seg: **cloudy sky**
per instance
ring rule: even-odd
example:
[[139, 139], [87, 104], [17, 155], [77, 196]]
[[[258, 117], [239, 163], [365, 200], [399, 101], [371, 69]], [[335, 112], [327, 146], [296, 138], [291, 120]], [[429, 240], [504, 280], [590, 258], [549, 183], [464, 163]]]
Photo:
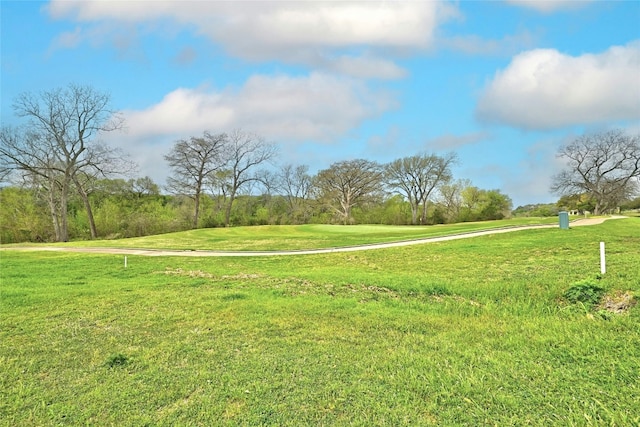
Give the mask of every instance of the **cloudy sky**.
[[549, 193], [549, 178], [563, 166], [555, 155], [559, 146], [580, 134], [617, 127], [640, 133], [640, 1], [631, 1], [383, 1], [96, 1], [56, 0], [48, 2], [1, 1], [1, 124], [19, 124], [11, 107], [13, 99], [22, 92], [36, 93], [77, 83], [110, 93], [113, 107], [125, 113], [127, 132], [104, 136], [111, 145], [124, 148], [140, 165], [139, 176], [147, 175], [162, 184], [168, 171], [162, 158], [177, 139], [237, 129], [255, 132], [280, 146], [279, 163], [306, 164], [313, 173], [337, 161], [359, 158], [385, 162], [422, 152], [444, 154], [455, 150], [460, 160], [454, 171], [456, 178], [467, 178], [483, 189], [499, 189], [513, 198], [515, 204], [556, 202], [557, 196]]

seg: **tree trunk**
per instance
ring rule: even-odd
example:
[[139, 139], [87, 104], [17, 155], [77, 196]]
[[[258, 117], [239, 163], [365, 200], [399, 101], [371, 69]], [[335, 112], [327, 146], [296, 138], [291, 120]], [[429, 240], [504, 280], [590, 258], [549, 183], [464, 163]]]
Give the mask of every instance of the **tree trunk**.
[[349, 195], [348, 194], [346, 199], [340, 200], [340, 204], [342, 209], [341, 213], [343, 217], [343, 225], [348, 225], [348, 222], [351, 215], [351, 207]]
[[421, 225], [426, 225], [427, 219], [427, 201], [426, 198], [422, 205], [422, 210], [420, 222], [421, 222]]
[[200, 190], [198, 189], [195, 195], [195, 210], [194, 214], [193, 227], [194, 229], [198, 228], [199, 211], [200, 207]]
[[89, 223], [91, 239], [97, 239], [97, 230], [89, 198], [87, 194], [82, 186], [77, 179], [73, 179], [78, 189], [78, 191], [83, 201], [84, 206], [87, 213]]
[[55, 200], [55, 194], [52, 188], [49, 193], [49, 196], [47, 201], [50, 209], [50, 213], [56, 241], [61, 241], [61, 236], [60, 223], [58, 213], [58, 211]]
[[68, 227], [68, 214], [67, 216], [68, 202], [67, 198], [68, 192], [68, 185], [64, 184], [62, 189], [60, 198], [59, 217], [59, 222], [60, 234], [58, 240], [60, 242], [67, 242], [69, 238]]
[[88, 196], [82, 191], [81, 193], [87, 214], [90, 230], [91, 239], [97, 239], [97, 230], [92, 210], [90, 202]]
[[229, 196], [229, 200], [225, 211], [225, 227], [229, 227], [230, 223], [230, 218], [232, 206], [233, 203], [235, 198], [236, 190], [232, 190]]
[[411, 208], [412, 220], [412, 225], [417, 225], [417, 214], [418, 208], [416, 204], [412, 202], [410, 204]]

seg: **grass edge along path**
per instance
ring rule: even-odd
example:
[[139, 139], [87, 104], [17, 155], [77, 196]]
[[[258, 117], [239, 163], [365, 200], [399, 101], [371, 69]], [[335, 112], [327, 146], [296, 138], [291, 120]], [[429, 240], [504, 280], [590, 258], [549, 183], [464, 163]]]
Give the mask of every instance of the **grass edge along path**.
[[[486, 235], [507, 233], [518, 231], [535, 229], [556, 228], [558, 225], [546, 224], [531, 224], [499, 226], [493, 225], [489, 228], [477, 230], [448, 233], [446, 229], [440, 235], [395, 241], [372, 243], [365, 243], [349, 246], [308, 249], [280, 250], [244, 250], [240, 251], [224, 250], [209, 250], [195, 249], [177, 250], [153, 248], [138, 248], [75, 246], [46, 245], [32, 246], [13, 245], [0, 249], [33, 251], [37, 250], [46, 251], [61, 251], [91, 253], [152, 256], [223, 257], [256, 256], [276, 256], [301, 255], [361, 251], [415, 245], [476, 237]], [[627, 217], [621, 216], [611, 216], [598, 218], [573, 220], [572, 226], [598, 225], [609, 219], [622, 219]]]

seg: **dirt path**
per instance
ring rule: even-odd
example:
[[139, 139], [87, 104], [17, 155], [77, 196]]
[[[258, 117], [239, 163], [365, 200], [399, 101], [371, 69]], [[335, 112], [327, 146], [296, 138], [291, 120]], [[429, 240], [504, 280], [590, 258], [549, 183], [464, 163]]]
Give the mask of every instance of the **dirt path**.
[[[422, 244], [470, 238], [488, 235], [508, 233], [523, 230], [557, 228], [557, 224], [543, 225], [518, 226], [434, 237], [395, 242], [379, 243], [345, 247], [302, 250], [278, 251], [223, 251], [201, 250], [166, 250], [144, 249], [109, 248], [52, 247], [48, 246], [3, 248], [1, 250], [40, 251], [109, 254], [151, 256], [209, 257], [241, 257], [274, 256], [305, 255], [360, 251]], [[570, 227], [602, 224], [605, 220], [625, 218], [624, 216], [612, 216], [604, 218], [597, 218], [579, 219], [570, 223]]]
[[576, 226], [595, 225], [600, 224], [609, 219], [620, 219], [627, 218], [626, 216], [618, 215], [613, 215], [609, 217], [590, 218], [586, 218], [580, 219], [575, 220], [570, 223], [570, 226]]

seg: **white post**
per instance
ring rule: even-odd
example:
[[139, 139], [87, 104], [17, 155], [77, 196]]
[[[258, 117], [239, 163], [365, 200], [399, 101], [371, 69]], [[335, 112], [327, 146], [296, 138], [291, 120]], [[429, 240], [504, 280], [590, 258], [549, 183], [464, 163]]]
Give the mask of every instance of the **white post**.
[[604, 242], [600, 242], [600, 262], [601, 274], [605, 274], [606, 273], [606, 269], [605, 250], [605, 244]]
[[124, 267], [126, 270], [127, 266], [127, 256], [125, 256], [124, 259]]

